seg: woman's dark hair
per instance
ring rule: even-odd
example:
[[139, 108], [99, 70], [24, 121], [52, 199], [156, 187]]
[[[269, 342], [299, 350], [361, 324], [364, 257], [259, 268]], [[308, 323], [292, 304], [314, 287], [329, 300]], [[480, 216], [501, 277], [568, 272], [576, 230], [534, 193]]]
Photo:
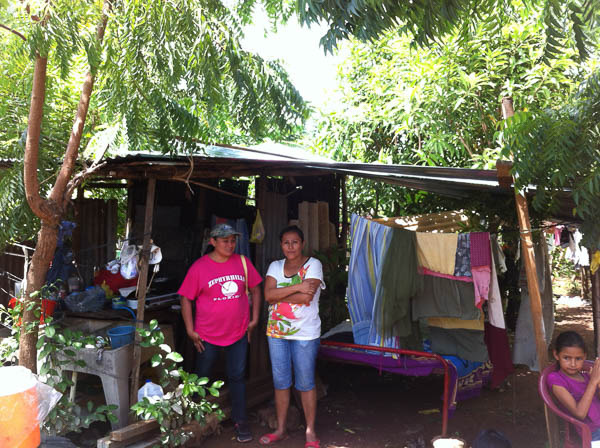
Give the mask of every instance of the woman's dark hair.
[[300, 238], [303, 243], [304, 241], [304, 235], [302, 231], [299, 227], [295, 225], [290, 225], [292, 226], [288, 226], [281, 230], [280, 234], [279, 235], [279, 240], [281, 241], [283, 237], [284, 234], [291, 232], [295, 232]]
[[554, 349], [556, 353], [560, 353], [562, 349], [569, 347], [574, 347], [581, 348], [586, 354], [587, 352], [584, 340], [577, 332], [573, 331], [566, 331], [559, 334], [555, 341], [554, 345]]
[[472, 448], [512, 448], [511, 442], [507, 439], [505, 435], [499, 431], [492, 429], [487, 429], [481, 431], [473, 442], [472, 444]]

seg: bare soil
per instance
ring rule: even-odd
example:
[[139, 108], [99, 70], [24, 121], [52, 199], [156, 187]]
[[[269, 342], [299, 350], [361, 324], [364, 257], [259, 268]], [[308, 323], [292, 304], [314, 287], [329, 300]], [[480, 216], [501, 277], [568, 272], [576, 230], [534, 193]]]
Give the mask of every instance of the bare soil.
[[[441, 407], [442, 377], [428, 377], [420, 378], [396, 376], [370, 368], [322, 362], [317, 367], [323, 382], [327, 384], [327, 396], [318, 403], [317, 430], [323, 448], [398, 448], [411, 447], [420, 438], [428, 442], [435, 436], [441, 434]], [[485, 389], [480, 397], [458, 403], [455, 413], [449, 420], [449, 433], [471, 442], [481, 429], [494, 428], [504, 433], [511, 441], [514, 448], [544, 448], [547, 443], [543, 406], [537, 392], [538, 373], [529, 371], [524, 366], [517, 366], [516, 375], [501, 388], [494, 390]], [[567, 330], [576, 330], [583, 335], [589, 348], [593, 348], [593, 331], [591, 306], [570, 307], [566, 305], [557, 305], [555, 334]], [[230, 423], [224, 423], [221, 434], [212, 436], [203, 443], [203, 448], [220, 448], [242, 446], [235, 441], [233, 428]], [[290, 434], [290, 438], [274, 445], [281, 448], [304, 447], [304, 429], [300, 428]], [[255, 440], [243, 446], [257, 446], [260, 435], [270, 431], [259, 423], [256, 412], [251, 412], [251, 425]]]

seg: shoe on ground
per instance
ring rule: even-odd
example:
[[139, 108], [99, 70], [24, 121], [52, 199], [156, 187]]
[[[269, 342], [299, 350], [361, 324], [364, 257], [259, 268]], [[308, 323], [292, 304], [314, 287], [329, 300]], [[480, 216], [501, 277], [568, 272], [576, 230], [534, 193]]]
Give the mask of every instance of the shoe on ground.
[[236, 440], [241, 443], [246, 443], [252, 441], [253, 439], [248, 423], [242, 422], [240, 423], [236, 423], [235, 426]]

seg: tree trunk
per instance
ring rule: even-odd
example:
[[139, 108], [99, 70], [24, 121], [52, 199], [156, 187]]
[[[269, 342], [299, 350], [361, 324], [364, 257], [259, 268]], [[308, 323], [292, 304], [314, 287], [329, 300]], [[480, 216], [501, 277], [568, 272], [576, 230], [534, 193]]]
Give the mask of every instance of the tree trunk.
[[40, 296], [34, 297], [30, 297], [34, 292], [40, 291], [45, 282], [45, 278], [56, 247], [58, 233], [56, 227], [42, 222], [41, 228], [38, 234], [38, 238], [36, 246], [27, 275], [27, 285], [25, 297], [25, 309], [22, 320], [19, 350], [19, 364], [26, 367], [35, 373], [37, 369], [36, 365], [37, 353], [36, 347], [38, 336], [39, 317], [36, 317], [34, 309], [28, 309], [27, 304], [34, 303], [38, 303], [34, 308], [39, 309]]
[[[43, 108], [45, 100], [45, 86], [47, 66], [47, 58], [37, 55], [35, 64], [26, 145], [24, 159], [24, 183], [27, 201], [33, 212], [40, 218], [42, 223], [32, 261], [27, 276], [27, 285], [25, 297], [25, 310], [23, 315], [19, 351], [19, 364], [28, 368], [33, 372], [37, 372], [36, 361], [39, 322], [35, 315], [35, 308], [27, 305], [37, 302], [38, 306], [41, 301], [41, 295], [32, 297], [33, 292], [40, 291], [45, 283], [46, 275], [57, 244], [59, 224], [69, 200], [68, 185], [72, 177], [87, 115], [95, 78], [91, 69], [86, 75], [71, 134], [67, 146], [63, 163], [48, 199], [43, 199], [40, 194], [39, 183], [37, 175]], [[101, 21], [97, 28], [97, 39], [102, 42], [107, 21], [110, 2], [105, 8]]]

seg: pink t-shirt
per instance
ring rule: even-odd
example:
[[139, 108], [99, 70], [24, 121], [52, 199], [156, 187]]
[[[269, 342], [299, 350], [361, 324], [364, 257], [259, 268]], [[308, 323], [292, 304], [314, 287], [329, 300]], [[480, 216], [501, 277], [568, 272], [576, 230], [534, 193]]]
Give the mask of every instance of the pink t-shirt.
[[[547, 376], [547, 382], [550, 387], [554, 385], [560, 386], [566, 389], [573, 397], [576, 402], [579, 402], [583, 396], [587, 388], [590, 379], [588, 372], [582, 372], [582, 374], [584, 381], [578, 381], [569, 377], [559, 370], [560, 371], [552, 372]], [[596, 392], [593, 397], [590, 407], [586, 416], [583, 421], [589, 426], [592, 432], [600, 428], [600, 399]], [[558, 405], [568, 413], [568, 411], [560, 404]], [[577, 427], [578, 434], [580, 431], [578, 427]]]
[[[249, 321], [249, 303], [245, 288], [245, 280], [244, 271], [240, 255], [234, 253], [226, 262], [220, 263], [213, 260], [207, 255], [200, 258], [190, 267], [180, 288], [178, 294], [196, 302], [196, 313], [194, 325], [194, 331], [199, 334], [202, 339], [219, 346], [227, 346], [237, 341], [243, 336], [247, 329]], [[248, 288], [252, 288], [261, 283], [262, 279], [249, 259], [245, 257], [248, 274]]]

